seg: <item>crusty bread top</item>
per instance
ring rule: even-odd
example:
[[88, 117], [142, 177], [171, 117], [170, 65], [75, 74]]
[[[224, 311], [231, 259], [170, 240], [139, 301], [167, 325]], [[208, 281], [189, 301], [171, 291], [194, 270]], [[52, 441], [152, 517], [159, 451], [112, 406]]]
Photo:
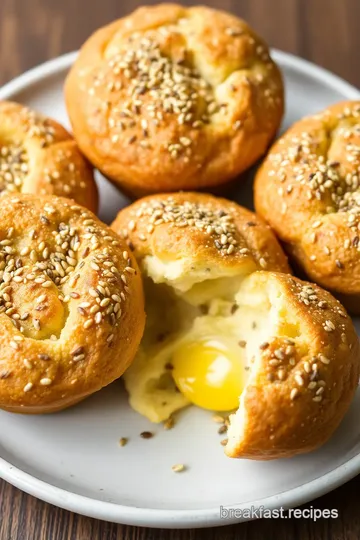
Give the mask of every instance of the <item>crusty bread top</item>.
[[360, 288], [360, 143], [360, 101], [347, 101], [332, 106], [320, 113], [303, 119], [295, 124], [276, 142], [256, 176], [255, 187], [255, 204], [257, 212], [272, 226], [278, 236], [287, 243], [290, 251], [311, 279], [336, 292], [347, 294], [360, 294]]
[[282, 272], [290, 272], [286, 257], [270, 228], [252, 212], [228, 200], [205, 194], [183, 192], [169, 195], [163, 194], [144, 198], [120, 211], [112, 226], [128, 243], [134, 251], [134, 255], [140, 263], [146, 256], [155, 257], [165, 265], [172, 262], [181, 261], [183, 276], [203, 270], [199, 275], [204, 279], [209, 279], [215, 274], [217, 276], [241, 273], [247, 266], [253, 271], [257, 269], [264, 269]]
[[82, 150], [97, 167], [128, 191], [138, 194], [185, 189], [196, 189], [218, 184], [235, 176], [250, 166], [265, 150], [279, 126], [283, 112], [283, 86], [280, 72], [270, 57], [268, 47], [244, 21], [224, 12], [204, 7], [185, 8], [175, 4], [161, 4], [141, 8], [129, 15], [97, 31], [84, 45], [67, 79], [65, 91], [67, 107], [75, 136]]
[[0, 194], [23, 192], [41, 195], [54, 195], [68, 197], [95, 212], [97, 210], [98, 196], [92, 168], [80, 152], [74, 140], [66, 130], [55, 121], [17, 103], [5, 101], [0, 101]]
[[141, 280], [136, 261], [125, 245], [112, 230], [102, 223], [89, 211], [69, 200], [55, 197], [39, 197], [27, 194], [5, 195], [0, 202], [0, 407], [23, 412], [46, 412], [66, 406], [97, 390], [119, 377], [133, 359], [144, 328], [144, 312]]

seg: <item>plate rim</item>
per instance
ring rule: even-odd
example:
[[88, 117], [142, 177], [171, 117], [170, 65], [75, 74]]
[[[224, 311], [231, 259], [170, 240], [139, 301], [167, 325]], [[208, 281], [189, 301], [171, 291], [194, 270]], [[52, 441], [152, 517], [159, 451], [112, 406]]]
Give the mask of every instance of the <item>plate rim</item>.
[[[202, 509], [190, 510], [156, 509], [127, 506], [92, 498], [63, 489], [46, 482], [26, 472], [0, 457], [0, 477], [20, 489], [42, 500], [67, 510], [90, 517], [127, 525], [168, 528], [194, 528], [227, 525], [247, 520], [234, 518], [221, 520], [219, 512], [221, 506]], [[240, 504], [232, 504], [231, 508], [241, 509], [264, 506], [269, 509], [295, 507], [321, 496], [347, 482], [360, 472], [360, 452], [334, 469], [303, 485], [284, 491], [279, 494]], [[280, 65], [305, 74], [335, 89], [349, 99], [360, 99], [360, 91], [340, 77], [321, 67], [290, 53], [272, 49], [272, 56]], [[71, 67], [78, 53], [74, 51], [55, 58], [39, 65], [25, 72], [0, 88], [0, 99], [13, 99], [13, 95], [22, 91]]]

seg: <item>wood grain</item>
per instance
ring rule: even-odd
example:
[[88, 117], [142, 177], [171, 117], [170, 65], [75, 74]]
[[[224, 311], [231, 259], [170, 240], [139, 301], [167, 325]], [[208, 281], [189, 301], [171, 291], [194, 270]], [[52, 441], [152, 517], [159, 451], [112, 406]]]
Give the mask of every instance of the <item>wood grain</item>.
[[[4, 481], [0, 481], [0, 540], [150, 540], [154, 539], [167, 540], [234, 540], [240, 538], [248, 540], [258, 540], [264, 538], [268, 540], [318, 540], [322, 539], [343, 540], [358, 540], [360, 536], [360, 476], [339, 489], [313, 502], [312, 506], [320, 508], [338, 508], [340, 517], [335, 520], [265, 520], [218, 529], [183, 531], [161, 531], [114, 525], [82, 517], [41, 502], [21, 492]], [[360, 44], [360, 34], [358, 27], [360, 12], [360, 0], [213, 0], [204, 3], [232, 11], [246, 19], [272, 46], [297, 54], [331, 70], [355, 85], [360, 86], [360, 73], [358, 55]], [[90, 33], [98, 27], [133, 10], [137, 5], [157, 3], [141, 0], [0, 0], [0, 84], [5, 83], [22, 72], [46, 60], [78, 48]]]

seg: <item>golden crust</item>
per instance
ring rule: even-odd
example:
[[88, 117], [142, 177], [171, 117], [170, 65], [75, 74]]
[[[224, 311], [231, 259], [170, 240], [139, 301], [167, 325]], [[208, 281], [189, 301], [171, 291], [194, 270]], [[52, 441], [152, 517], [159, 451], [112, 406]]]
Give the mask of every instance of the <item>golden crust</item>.
[[350, 404], [358, 384], [360, 360], [359, 341], [352, 323], [341, 304], [328, 293], [317, 286], [287, 275], [261, 272], [252, 275], [253, 286], [257, 287], [263, 282], [274, 283], [284, 297], [283, 303], [299, 323], [298, 329], [301, 333], [293, 338], [275, 337], [263, 345], [260, 357], [253, 376], [242, 397], [242, 408], [245, 412], [241, 437], [235, 435], [229, 442], [226, 451], [229, 456], [264, 460], [291, 456], [313, 450], [325, 443], [339, 424]]
[[62, 126], [53, 120], [38, 114], [24, 106], [13, 102], [1, 101], [0, 106], [0, 190], [2, 194], [23, 192], [44, 195], [55, 195], [70, 198], [96, 213], [98, 202], [98, 195], [92, 168], [80, 152], [74, 140]]
[[[250, 377], [242, 395], [238, 412], [231, 417], [226, 452], [229, 456], [263, 460], [287, 457], [314, 450], [328, 439], [341, 421], [352, 399], [359, 379], [360, 355], [358, 339], [352, 323], [341, 304], [327, 292], [316, 286], [280, 272], [290, 272], [285, 257], [271, 230], [254, 214], [230, 201], [199, 193], [160, 194], [142, 199], [121, 211], [112, 226], [129, 244], [145, 275], [157, 283], [164, 282], [187, 294], [182, 297], [192, 305], [201, 305], [202, 295], [191, 296], [189, 288], [179, 287], [178, 276], [169, 273], [169, 264], [181, 260], [180, 274], [190, 287], [195, 283], [204, 285], [208, 279], [234, 275], [225, 284], [231, 296], [229, 307], [235, 301], [238, 309], [227, 316], [239, 317], [239, 336], [243, 337], [240, 317], [246, 317], [246, 325], [250, 324], [253, 316], [257, 317], [252, 335], [246, 335], [245, 353], [250, 370]], [[206, 289], [207, 301], [216, 300], [216, 286], [211, 285]], [[149, 256], [162, 262], [154, 274], [154, 266], [148, 263]], [[188, 318], [184, 315], [188, 324], [193, 315], [189, 306]], [[167, 323], [159, 321], [159, 333]], [[231, 254], [226, 253], [229, 245], [235, 246]], [[207, 267], [210, 273], [198, 271]], [[228, 328], [224, 322], [224, 337]], [[188, 276], [196, 277], [192, 282]], [[155, 288], [152, 295], [157, 298]], [[236, 288], [231, 292], [233, 282]]]
[[268, 47], [244, 21], [224, 12], [204, 7], [184, 8], [175, 4], [162, 4], [157, 6], [140, 8], [131, 14], [97, 31], [84, 45], [66, 81], [65, 94], [68, 111], [76, 139], [84, 154], [108, 177], [128, 193], [138, 196], [161, 191], [176, 191], [180, 189], [199, 189], [222, 184], [250, 167], [264, 152], [278, 129], [283, 113], [283, 85], [280, 72], [270, 57]]
[[25, 194], [6, 195], [1, 199], [0, 214], [0, 407], [10, 411], [26, 413], [43, 413], [62, 409], [86, 397], [119, 377], [129, 365], [135, 355], [144, 327], [144, 311], [142, 285], [136, 261], [116, 234], [100, 221], [89, 211], [66, 199], [54, 197], [41, 197]]
[[360, 221], [360, 101], [350, 101], [337, 104], [316, 115], [308, 117], [296, 123], [276, 142], [256, 176], [255, 187], [255, 204], [257, 212], [270, 224], [300, 268], [313, 280], [338, 295], [348, 308], [359, 312], [360, 284], [360, 243], [359, 239]]
[[121, 210], [111, 227], [129, 243], [138, 261], [142, 261], [146, 256], [152, 256], [166, 263], [182, 261], [182, 273], [194, 272], [196, 267], [205, 268], [205, 273], [209, 279], [213, 270], [219, 275], [231, 272], [235, 275], [245, 266], [251, 266], [251, 270], [264, 269], [282, 272], [290, 272], [286, 257], [270, 228], [255, 214], [231, 201], [210, 195], [190, 192], [173, 193], [146, 197]]

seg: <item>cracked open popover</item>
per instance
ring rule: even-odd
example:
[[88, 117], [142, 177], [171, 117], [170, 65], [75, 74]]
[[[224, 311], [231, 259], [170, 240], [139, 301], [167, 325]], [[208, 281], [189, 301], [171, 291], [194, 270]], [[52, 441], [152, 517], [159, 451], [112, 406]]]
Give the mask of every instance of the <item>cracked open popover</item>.
[[287, 260], [271, 230], [256, 215], [232, 202], [203, 194], [179, 193], [144, 198], [121, 211], [112, 226], [127, 243], [137, 259], [144, 277], [147, 319], [144, 336], [135, 360], [124, 376], [132, 407], [154, 422], [165, 421], [173, 412], [191, 404], [217, 411], [237, 410], [230, 418], [226, 451], [229, 456], [262, 459], [285, 457], [312, 450], [326, 441], [342, 419], [353, 397], [359, 376], [359, 344], [352, 323], [341, 304], [326, 291], [291, 276]]
[[144, 328], [144, 311], [142, 285], [135, 258], [114, 232], [95, 217], [91, 212], [67, 199], [19, 194], [3, 196], [0, 206], [0, 408], [20, 413], [43, 413], [56, 411], [76, 403], [119, 377], [131, 362], [136, 352]]
[[67, 107], [75, 138], [83, 152], [101, 172], [128, 193], [135, 196], [159, 192], [186, 189], [196, 190], [221, 184], [235, 177], [251, 166], [265, 151], [278, 129], [283, 113], [284, 103], [282, 78], [278, 68], [271, 58], [267, 46], [244, 21], [224, 12], [206, 7], [187, 8], [174, 4], [141, 7], [129, 15], [95, 32], [84, 45], [66, 81], [65, 93]]

